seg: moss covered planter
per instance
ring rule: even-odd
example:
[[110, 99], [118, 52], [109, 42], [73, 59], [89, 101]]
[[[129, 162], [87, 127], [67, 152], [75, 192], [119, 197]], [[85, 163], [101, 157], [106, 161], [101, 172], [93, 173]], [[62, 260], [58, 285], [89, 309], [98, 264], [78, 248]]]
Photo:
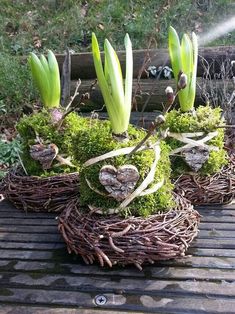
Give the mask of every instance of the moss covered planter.
[[94, 213], [86, 214], [78, 205], [68, 206], [59, 217], [59, 223], [58, 227], [67, 245], [69, 254], [73, 252], [82, 256], [85, 263], [90, 264], [97, 262], [102, 266], [122, 265], [123, 266], [133, 264], [140, 269], [143, 264], [150, 263], [152, 264], [159, 261], [179, 258], [183, 257], [190, 243], [197, 234], [198, 230], [199, 214], [195, 211], [190, 203], [184, 198], [174, 194], [175, 207], [163, 213], [156, 213], [145, 218], [140, 216], [124, 218], [117, 215], [104, 216]]
[[[57, 124], [51, 119], [55, 117], [50, 110], [43, 109], [42, 111], [29, 116], [23, 117], [17, 125], [17, 129], [21, 137], [22, 143], [21, 163], [23, 164], [23, 168], [12, 169], [1, 184], [1, 193], [17, 207], [26, 211], [43, 212], [53, 212], [60, 213], [66, 206], [71, 201], [78, 198], [79, 182], [79, 163], [73, 159], [72, 143], [73, 139], [86, 122], [86, 120], [73, 113], [66, 117], [62, 128], [58, 129]], [[42, 153], [41, 158], [33, 159], [32, 147], [43, 148], [42, 152], [38, 149], [38, 153]], [[58, 154], [51, 157], [53, 145], [56, 147]], [[57, 109], [56, 114], [61, 114]]]
[[[128, 141], [117, 141], [112, 135], [110, 122], [95, 120], [80, 132], [77, 135], [73, 142], [74, 152], [74, 158], [78, 160], [82, 164], [80, 168], [80, 202], [82, 207], [87, 209], [88, 213], [95, 209], [105, 214], [116, 212], [123, 216], [132, 215], [136, 215], [147, 216], [155, 212], [157, 208], [163, 211], [168, 208], [173, 206], [174, 202], [171, 194], [173, 187], [170, 180], [170, 164], [168, 148], [164, 141], [155, 145], [158, 140], [156, 136], [138, 151], [133, 154], [130, 153], [136, 145], [143, 139], [146, 134], [145, 130], [138, 129], [133, 126], [129, 126], [128, 131], [129, 136]], [[130, 202], [125, 199], [136, 192], [141, 192], [134, 197]], [[143, 184], [150, 174], [151, 179], [143, 189]], [[111, 186], [109, 187], [104, 183], [103, 176], [110, 182]], [[132, 178], [137, 176], [136, 181]], [[121, 176], [123, 178], [118, 181]]]
[[234, 159], [229, 155], [224, 147], [224, 138], [223, 121], [220, 108], [213, 109], [208, 106], [204, 107], [200, 107], [194, 112], [183, 113], [174, 109], [166, 116], [166, 125], [169, 137], [167, 141], [171, 148], [171, 159], [173, 170], [173, 175], [176, 192], [181, 193], [195, 205], [204, 204], [221, 204], [230, 202], [233, 198], [235, 189], [234, 166]]
[[133, 149], [146, 135], [145, 131], [129, 126], [128, 131], [129, 139], [124, 141], [116, 140], [111, 134], [110, 122], [105, 121], [93, 121], [93, 125], [79, 133], [73, 146], [75, 147], [83, 164], [80, 170], [80, 196], [79, 203], [70, 204], [63, 212], [59, 219], [59, 229], [68, 247], [68, 252], [74, 252], [81, 255], [86, 263], [99, 262], [101, 266], [124, 265], [135, 264], [140, 270], [143, 263], [153, 263], [159, 260], [164, 260], [182, 257], [189, 244], [196, 235], [198, 226], [199, 216], [187, 200], [173, 193], [173, 186], [170, 181], [170, 164], [168, 148], [166, 144], [155, 136], [132, 154]]
[[4, 197], [13, 203], [17, 208], [25, 210], [27, 212], [49, 212], [60, 213], [69, 204], [78, 198], [79, 177], [78, 173], [63, 174], [59, 174], [55, 176], [48, 177], [30, 176], [25, 176], [22, 169], [12, 169], [7, 175], [1, 183], [0, 190]]

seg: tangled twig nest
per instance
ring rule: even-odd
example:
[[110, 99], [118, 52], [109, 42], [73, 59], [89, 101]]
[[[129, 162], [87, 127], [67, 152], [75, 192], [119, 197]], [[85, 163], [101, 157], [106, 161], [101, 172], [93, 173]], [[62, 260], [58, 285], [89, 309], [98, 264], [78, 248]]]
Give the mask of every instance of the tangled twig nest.
[[235, 154], [230, 154], [230, 159], [228, 165], [224, 166], [220, 172], [210, 176], [201, 176], [197, 174], [192, 175], [186, 174], [179, 177], [175, 182], [175, 191], [180, 194], [187, 198], [192, 204], [196, 205], [225, 204], [230, 203], [234, 199], [235, 195]]
[[24, 175], [22, 170], [17, 168], [10, 171], [1, 183], [0, 188], [0, 193], [2, 193], [6, 199], [10, 200], [17, 208], [27, 211], [42, 212], [53, 212], [60, 213], [65, 208], [67, 203], [74, 199], [75, 201], [78, 197], [79, 183], [79, 177], [78, 173], [64, 174], [48, 177], [26, 176]]
[[152, 215], [146, 218], [142, 217], [133, 217], [123, 218], [117, 215], [104, 216], [93, 213], [83, 213], [79, 208], [78, 202], [71, 202], [59, 217], [59, 223], [58, 228], [66, 242], [69, 253], [74, 252], [81, 255], [86, 264], [91, 264], [98, 261], [101, 266], [107, 265], [111, 267], [116, 264], [123, 265], [135, 264], [140, 270], [143, 263], [154, 263], [161, 260], [183, 257], [189, 244], [197, 234], [198, 230], [199, 215], [187, 200], [180, 196], [175, 194], [176, 208], [169, 210], [168, 212]]

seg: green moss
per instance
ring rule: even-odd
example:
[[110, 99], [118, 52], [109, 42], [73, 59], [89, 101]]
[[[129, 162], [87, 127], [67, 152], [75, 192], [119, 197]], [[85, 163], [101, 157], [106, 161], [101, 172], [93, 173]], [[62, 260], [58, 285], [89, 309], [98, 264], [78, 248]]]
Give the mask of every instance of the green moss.
[[[179, 110], [173, 110], [168, 113], [166, 117], [166, 123], [163, 128], [168, 128], [172, 132], [180, 133], [195, 132], [200, 132], [202, 131], [206, 133], [211, 132], [217, 130], [219, 134], [207, 143], [217, 147], [220, 149], [217, 151], [211, 151], [209, 157], [209, 158], [199, 171], [200, 174], [205, 175], [209, 175], [215, 173], [219, 171], [223, 165], [227, 164], [227, 152], [223, 149], [224, 143], [224, 130], [215, 128], [219, 125], [221, 125], [225, 122], [221, 116], [221, 108], [212, 108], [209, 106], [201, 106], [193, 113], [191, 112], [183, 113]], [[174, 175], [178, 175], [187, 172], [192, 171], [189, 167], [184, 161], [182, 157], [172, 157], [173, 171]], [[179, 140], [168, 138], [167, 142], [170, 146], [172, 150], [179, 147], [183, 146], [182, 142], [178, 141]]]
[[[79, 170], [79, 162], [73, 158], [72, 149], [72, 144], [73, 138], [80, 129], [84, 128], [84, 124], [87, 124], [87, 119], [80, 117], [76, 114], [72, 113], [66, 117], [62, 128], [58, 131], [55, 125], [52, 124], [51, 119], [51, 113], [44, 108], [41, 112], [27, 116], [22, 118], [17, 125], [17, 129], [22, 139], [22, 153], [21, 157], [25, 167], [29, 175], [46, 176], [50, 176], [59, 173], [67, 173]], [[72, 158], [71, 161], [76, 167], [71, 167], [63, 165], [58, 167], [54, 165], [59, 164], [55, 159], [50, 170], [43, 170], [39, 162], [32, 159], [29, 153], [29, 149], [31, 145], [35, 144], [36, 134], [42, 139], [45, 144], [53, 143], [56, 144], [59, 149], [59, 154], [66, 158], [70, 156]]]
[[[144, 180], [147, 175], [154, 160], [154, 152], [151, 150], [141, 151], [130, 156], [120, 156], [103, 161], [88, 167], [82, 167], [80, 171], [80, 183], [81, 205], [91, 205], [105, 209], [118, 207], [119, 203], [115, 200], [98, 194], [89, 188], [87, 184], [86, 179], [90, 181], [95, 189], [107, 194], [104, 188], [99, 181], [99, 172], [102, 166], [106, 164], [113, 165], [116, 167], [126, 164], [130, 164], [136, 166], [140, 173], [140, 177], [137, 186]], [[129, 127], [128, 132], [130, 137], [128, 143], [121, 143], [111, 138], [111, 127], [109, 121], [95, 121], [93, 120], [89, 126], [78, 134], [73, 140], [73, 155], [83, 163], [89, 159], [98, 156], [115, 149], [135, 145], [146, 135], [145, 131], [139, 130], [132, 126]], [[141, 197], [136, 198], [122, 214], [125, 215], [139, 215], [146, 216], [157, 211], [163, 211], [173, 206], [173, 203], [171, 194], [172, 186], [169, 179], [170, 173], [170, 163], [168, 155], [168, 148], [164, 141], [161, 145], [161, 157], [157, 167], [154, 183], [160, 182], [165, 177], [165, 183], [161, 189], [155, 193]]]

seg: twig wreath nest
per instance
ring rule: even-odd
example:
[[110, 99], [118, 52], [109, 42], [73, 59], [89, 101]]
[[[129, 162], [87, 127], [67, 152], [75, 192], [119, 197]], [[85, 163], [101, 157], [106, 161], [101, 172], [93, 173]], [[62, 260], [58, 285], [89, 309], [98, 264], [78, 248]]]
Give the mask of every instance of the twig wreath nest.
[[123, 266], [133, 264], [141, 270], [141, 265], [147, 263], [153, 264], [158, 261], [180, 258], [184, 256], [187, 249], [190, 243], [198, 233], [199, 214], [185, 198], [174, 193], [174, 197], [176, 205], [175, 208], [163, 213], [159, 213], [145, 217], [137, 217], [131, 216], [124, 219], [118, 215], [103, 216], [93, 212], [89, 214], [83, 212], [78, 204], [71, 204], [60, 214], [58, 228], [61, 233], [66, 244], [69, 253], [73, 252], [80, 255], [86, 264], [91, 264], [97, 262], [102, 266], [122, 265]]
[[176, 179], [175, 184], [175, 191], [181, 194], [188, 199], [195, 205], [204, 205], [227, 204], [233, 201], [235, 194], [235, 155], [230, 155], [228, 165], [224, 166], [221, 171], [213, 175], [207, 176], [202, 176], [198, 174], [185, 174]]
[[[73, 112], [76, 106], [78, 107], [86, 98], [84, 94], [81, 95], [79, 101], [75, 107], [71, 106], [74, 100], [79, 94], [78, 89], [81, 83], [79, 79], [73, 96], [70, 96], [70, 55], [68, 50], [64, 61], [61, 79], [58, 64], [55, 56], [53, 52], [49, 50], [47, 56], [42, 55], [38, 58], [35, 54], [31, 52], [28, 60], [33, 80], [40, 94], [42, 109], [34, 112], [29, 116], [23, 116], [17, 125], [17, 130], [20, 136], [21, 142], [21, 151], [19, 155], [19, 161], [23, 170], [18, 169], [10, 171], [2, 184], [3, 193], [5, 197], [13, 202], [17, 207], [22, 208], [27, 211], [42, 211], [55, 212], [59, 213], [66, 205], [68, 201], [77, 197], [79, 179], [78, 175], [79, 169], [79, 163], [73, 159], [73, 139], [82, 127], [85, 120], [81, 118]], [[62, 87], [60, 83], [62, 80]]]
[[188, 201], [182, 197], [172, 193], [173, 186], [170, 181], [170, 164], [168, 147], [163, 141], [159, 141], [158, 136], [154, 136], [146, 143], [141, 146], [132, 154], [137, 144], [146, 136], [146, 131], [130, 126], [128, 128], [128, 141], [117, 141], [111, 134], [111, 126], [109, 121], [98, 121], [93, 121], [92, 127], [84, 129], [77, 137], [77, 142], [75, 146], [79, 152], [79, 157], [83, 163], [80, 170], [80, 196], [79, 203], [68, 205], [59, 218], [59, 229], [68, 247], [68, 251], [80, 254], [86, 263], [99, 262], [101, 266], [123, 265], [134, 264], [140, 269], [142, 264], [175, 258], [183, 256], [189, 244], [196, 235], [199, 221], [199, 216]]
[[[228, 203], [233, 200], [235, 189], [235, 170], [234, 156], [228, 153], [224, 148], [224, 132], [223, 128], [224, 122], [221, 118], [221, 109], [217, 108], [213, 109], [208, 106], [204, 107], [200, 107], [193, 113], [191, 112], [183, 113], [179, 111], [173, 110], [166, 116], [166, 127], [169, 128], [167, 141], [171, 148], [171, 158], [174, 171], [174, 177], [175, 191], [183, 195], [195, 205], [214, 204], [223, 204]], [[222, 128], [216, 128], [219, 124]]]
[[73, 138], [83, 124], [87, 120], [80, 118], [77, 114], [71, 113], [65, 118], [63, 126], [59, 129], [57, 124], [52, 123], [51, 119], [55, 113], [60, 114], [59, 110], [50, 111], [43, 109], [42, 111], [22, 118], [17, 125], [17, 129], [21, 138], [22, 144], [22, 150], [20, 155], [21, 167], [12, 169], [4, 179], [1, 185], [2, 192], [5, 198], [13, 202], [15, 206], [26, 211], [45, 212], [53, 212], [60, 213], [69, 200], [77, 197], [79, 186], [79, 164], [73, 159], [72, 144]]
[[62, 174], [55, 175], [50, 177], [28, 176], [25, 175], [23, 170], [19, 168], [11, 170], [3, 180], [0, 187], [0, 191], [4, 196], [7, 199], [13, 203], [17, 208], [25, 210], [27, 212], [49, 212], [60, 213], [66, 206], [66, 204], [78, 198], [78, 193], [79, 177], [78, 173]]

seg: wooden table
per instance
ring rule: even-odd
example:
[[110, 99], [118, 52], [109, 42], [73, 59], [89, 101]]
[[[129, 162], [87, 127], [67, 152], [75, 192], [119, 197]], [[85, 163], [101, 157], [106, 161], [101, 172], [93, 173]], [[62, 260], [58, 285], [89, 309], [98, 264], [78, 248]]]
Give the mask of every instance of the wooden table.
[[199, 236], [193, 243], [186, 258], [176, 261], [170, 261], [152, 266], [146, 266], [142, 272], [132, 267], [124, 268], [103, 269], [97, 266], [86, 266], [78, 256], [68, 254], [61, 238], [57, 231], [57, 223], [53, 214], [43, 214], [25, 213], [16, 209], [4, 200], [0, 204], [0, 313], [28, 314], [33, 313], [59, 314], [136, 313], [186, 313], [190, 314], [211, 313], [235, 313], [235, 204], [223, 207], [204, 207], [199, 210], [203, 216]]

